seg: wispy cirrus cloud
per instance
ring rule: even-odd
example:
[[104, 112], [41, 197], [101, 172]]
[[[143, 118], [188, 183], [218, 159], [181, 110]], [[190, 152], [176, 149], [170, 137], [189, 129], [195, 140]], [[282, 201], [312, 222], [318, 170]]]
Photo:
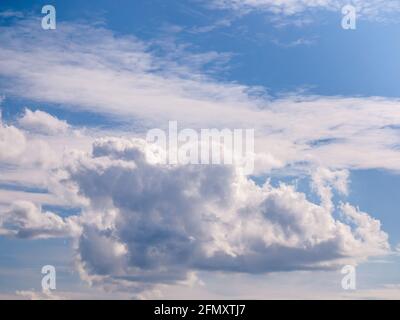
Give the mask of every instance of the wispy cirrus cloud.
[[[201, 71], [220, 58], [218, 53], [191, 54], [172, 45], [168, 54], [161, 54], [154, 49], [155, 42], [145, 42], [133, 37], [119, 37], [102, 28], [71, 23], [60, 24], [56, 32], [49, 34], [35, 27], [36, 21], [28, 21], [1, 28], [0, 73], [5, 80], [0, 84], [3, 92], [41, 102], [60, 104], [65, 107], [73, 105], [76, 111], [89, 111], [128, 121], [141, 119], [141, 128], [165, 127], [170, 119], [177, 120], [181, 125], [196, 128], [205, 127], [256, 128], [256, 151], [268, 153], [284, 166], [307, 162], [312, 166], [324, 163], [331, 167], [342, 168], [382, 168], [398, 170], [400, 161], [398, 129], [400, 122], [399, 100], [395, 98], [287, 95], [272, 99], [266, 94], [267, 89], [217, 80]], [[193, 60], [196, 67], [192, 68]]]
[[257, 10], [285, 16], [292, 16], [314, 10], [340, 11], [342, 7], [349, 4], [354, 5], [361, 16], [366, 18], [375, 19], [381, 19], [388, 15], [400, 12], [400, 4], [394, 0], [354, 0], [350, 1], [344, 0], [284, 0], [280, 1], [270, 0], [210, 0], [212, 5], [218, 8], [236, 10], [246, 12]]
[[16, 18], [20, 18], [24, 17], [24, 13], [20, 11], [11, 10], [7, 10], [5, 11], [1, 11], [0, 14], [0, 18], [10, 18], [14, 17]]

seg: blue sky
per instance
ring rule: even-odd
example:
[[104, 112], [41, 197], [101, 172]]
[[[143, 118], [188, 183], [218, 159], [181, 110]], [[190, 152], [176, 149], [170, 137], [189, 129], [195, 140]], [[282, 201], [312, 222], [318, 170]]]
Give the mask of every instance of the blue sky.
[[[71, 298], [132, 298], [182, 297], [205, 298], [400, 298], [400, 276], [399, 271], [400, 217], [398, 212], [400, 155], [399, 149], [400, 105], [397, 85], [400, 81], [399, 43], [400, 7], [393, 1], [350, 1], [357, 9], [357, 30], [343, 30], [341, 9], [348, 1], [327, 1], [316, 7], [312, 1], [285, 0], [279, 6], [270, 0], [144, 1], [5, 1], [0, 2], [0, 105], [2, 113], [0, 132], [0, 273], [0, 298], [50, 298], [49, 293], [41, 291], [41, 267], [46, 264], [56, 265], [58, 286], [52, 297]], [[226, 168], [177, 167], [173, 173], [132, 156], [131, 147], [138, 152], [146, 131], [154, 127], [165, 128], [170, 120], [188, 128], [254, 128], [256, 137], [256, 153], [260, 158], [252, 178], [228, 173]], [[347, 264], [357, 265], [357, 291], [342, 291], [340, 268]], [[41, 30], [41, 9], [46, 3], [56, 7], [57, 30]], [[230, 237], [224, 228], [229, 225], [237, 227]], [[209, 226], [205, 211], [218, 221]], [[247, 226], [243, 219], [243, 212], [249, 212]], [[231, 279], [232, 287], [226, 288], [226, 278]]]

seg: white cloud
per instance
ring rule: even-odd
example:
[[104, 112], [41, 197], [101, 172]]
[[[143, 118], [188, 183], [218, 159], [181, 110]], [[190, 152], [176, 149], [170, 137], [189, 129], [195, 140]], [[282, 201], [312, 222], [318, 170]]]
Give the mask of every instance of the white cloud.
[[[377, 246], [382, 248], [388, 245], [388, 235], [381, 231], [381, 224], [379, 220], [373, 218], [366, 213], [361, 211], [358, 209], [347, 203], [340, 205], [341, 211], [345, 217], [352, 224], [354, 229], [353, 232], [355, 239], [363, 239], [363, 244], [366, 248], [370, 246], [368, 244]], [[354, 250], [364, 250], [358, 245], [360, 244], [355, 244]]]
[[278, 14], [292, 15], [303, 11], [307, 9], [318, 8], [327, 9], [332, 9], [334, 1], [328, 0], [284, 0], [280, 1], [268, 0], [210, 0], [214, 5], [221, 8], [229, 8], [237, 10], [245, 10], [258, 9], [267, 11]]
[[29, 109], [25, 109], [24, 115], [18, 119], [18, 124], [26, 130], [39, 133], [52, 135], [65, 133], [68, 129], [68, 125], [66, 121], [63, 121], [56, 118], [45, 112], [39, 110], [33, 111]]
[[[51, 35], [32, 31], [32, 25], [38, 21], [29, 21], [1, 28], [0, 73], [9, 79], [10, 86], [5, 89], [19, 96], [47, 102], [74, 105], [78, 110], [86, 110], [115, 116], [128, 120], [139, 118], [145, 120], [144, 125], [154, 121], [157, 125], [166, 125], [167, 121], [173, 119], [197, 127], [204, 126], [255, 127], [260, 137], [259, 150], [271, 153], [276, 160], [285, 164], [304, 160], [324, 163], [336, 167], [380, 167], [398, 170], [399, 156], [395, 146], [398, 141], [395, 128], [400, 122], [398, 100], [379, 98], [305, 97], [289, 97], [272, 101], [249, 94], [257, 89], [237, 84], [218, 82], [190, 68], [191, 60], [182, 60], [182, 56], [191, 56], [187, 52], [172, 54], [174, 59], [153, 54], [144, 42], [134, 38], [116, 37], [107, 30], [74, 24], [60, 24], [62, 32]], [[370, 157], [363, 156], [368, 149]]]
[[348, 195], [348, 184], [349, 172], [346, 170], [339, 170], [333, 171], [326, 168], [317, 168], [312, 174], [312, 185], [313, 189], [317, 192], [322, 201], [322, 205], [329, 210], [333, 210], [332, 196], [333, 198], [333, 189], [344, 195]]
[[[17, 81], [25, 89], [17, 88], [16, 82], [4, 89], [32, 99], [75, 105], [78, 110], [89, 110], [101, 113], [122, 116], [145, 118], [145, 120], [160, 119], [198, 119], [204, 123], [213, 112], [217, 116], [235, 110], [238, 114], [235, 118], [239, 121], [242, 108], [248, 103], [247, 87], [233, 84], [220, 85], [193, 69], [193, 65], [210, 64], [219, 58], [220, 54], [216, 53], [193, 54], [182, 52], [180, 48], [168, 47], [170, 53], [159, 59], [144, 42], [134, 38], [117, 38], [106, 30], [89, 26], [71, 24], [59, 25], [60, 32], [51, 37], [43, 36], [42, 32], [32, 32], [29, 37], [23, 35], [26, 28], [32, 29], [32, 24], [37, 22], [28, 21], [20, 23], [16, 28], [1, 27], [1, 41], [8, 47], [0, 49], [1, 64], [1, 74]], [[69, 50], [65, 50], [65, 43], [70, 43]], [[83, 38], [70, 36], [80, 34]], [[159, 47], [166, 44], [155, 43]]]
[[[310, 270], [335, 268], [345, 262], [360, 262], [371, 256], [389, 253], [387, 235], [382, 231], [378, 221], [348, 204], [336, 206], [332, 200], [332, 189], [346, 194], [348, 174], [346, 170], [317, 169], [312, 176], [315, 189], [321, 198], [321, 205], [312, 203], [292, 186], [284, 185], [275, 188], [270, 185], [258, 186], [231, 166], [168, 166], [155, 163], [145, 140], [128, 138], [101, 138], [94, 141], [92, 154], [82, 151], [65, 152], [63, 161], [59, 159], [47, 184], [50, 192], [64, 201], [81, 206], [83, 213], [79, 217], [62, 218], [51, 212], [41, 212], [40, 205], [25, 201], [18, 201], [0, 214], [1, 234], [8, 236], [28, 238], [73, 237], [77, 266], [82, 279], [111, 288], [129, 288], [139, 296], [156, 289], [160, 284], [173, 285], [184, 283], [192, 273], [200, 270], [207, 271], [242, 272], [251, 274], [295, 270]], [[343, 213], [343, 220], [335, 219], [332, 214], [335, 208]], [[46, 142], [53, 137], [45, 135]]]
[[399, 100], [392, 98], [366, 97], [331, 97], [291, 95], [273, 100], [261, 95], [262, 90], [234, 83], [219, 82], [201, 73], [199, 68], [191, 69], [190, 53], [175, 48], [171, 45], [169, 54], [162, 56], [151, 51], [149, 45], [135, 38], [117, 37], [105, 29], [73, 24], [59, 24], [60, 33], [55, 33], [50, 37], [42, 32], [32, 31], [32, 21], [25, 21], [11, 27], [1, 27], [0, 40], [4, 45], [0, 49], [0, 73], [9, 79], [9, 86], [3, 89], [15, 95], [40, 101], [61, 104], [65, 107], [73, 105], [77, 111], [88, 110], [128, 121], [141, 120], [141, 128], [165, 127], [169, 120], [177, 120], [182, 127], [200, 128], [204, 127], [255, 128], [257, 153], [265, 154], [282, 167], [306, 162], [313, 166], [322, 166], [341, 169], [364, 168], [383, 168], [393, 170], [400, 170], [400, 158], [398, 129], [400, 124]]
[[23, 13], [19, 11], [10, 10], [0, 11], [0, 18], [13, 18], [11, 17], [19, 18], [23, 18], [24, 16], [24, 14]]
[[0, 163], [16, 166], [20, 165], [29, 166], [35, 166], [39, 167], [50, 166], [54, 164], [56, 156], [51, 148], [44, 140], [33, 137], [27, 137], [24, 131], [21, 130], [12, 125], [8, 125], [3, 122], [0, 115]]
[[2, 123], [1, 113], [0, 116], [0, 161], [12, 161], [19, 157], [23, 153], [26, 148], [26, 140], [24, 134], [19, 130], [13, 126], [8, 126]]
[[315, 39], [312, 39], [300, 38], [293, 41], [287, 42], [289, 43], [284, 43], [280, 41], [277, 39], [273, 39], [272, 42], [277, 45], [286, 48], [290, 48], [298, 46], [307, 45], [305, 46], [311, 45], [315, 43]]
[[67, 237], [71, 236], [75, 233], [79, 232], [79, 226], [75, 223], [73, 218], [64, 219], [54, 213], [48, 212], [42, 212], [40, 207], [35, 206], [33, 203], [26, 201], [15, 201], [8, 210], [0, 214], [0, 234], [2, 235], [20, 238], [34, 239], [56, 237]]
[[[263, 186], [258, 186], [231, 166], [170, 166], [155, 163], [146, 142], [139, 139], [103, 138], [94, 142], [92, 154], [76, 151], [67, 154], [60, 168], [64, 173], [55, 175], [61, 179], [48, 187], [57, 193], [62, 189], [66, 196], [81, 198], [82, 215], [63, 218], [51, 212], [42, 212], [40, 206], [28, 201], [17, 201], [0, 214], [1, 235], [26, 238], [73, 237], [76, 254], [76, 263], [82, 278], [92, 283], [114, 288], [129, 287], [140, 296], [149, 290], [154, 290], [160, 284], [173, 285], [186, 283], [194, 271], [208, 271], [241, 272], [251, 274], [284, 271], [330, 269], [349, 262], [355, 263], [363, 261], [370, 256], [389, 254], [388, 240], [378, 221], [348, 204], [336, 206], [332, 201], [332, 188], [345, 193], [347, 189], [347, 173], [343, 171], [331, 171], [319, 168], [314, 175], [314, 183], [320, 195], [321, 205], [310, 202], [303, 193], [298, 192], [293, 186], [283, 184], [276, 188], [267, 183]], [[334, 219], [332, 212], [336, 208], [342, 212], [343, 220]]]
[[210, 0], [212, 5], [218, 8], [225, 8], [243, 11], [259, 10], [281, 15], [291, 16], [311, 10], [334, 10], [339, 12], [343, 6], [350, 4], [354, 5], [361, 16], [368, 18], [381, 18], [388, 14], [400, 11], [400, 5], [398, 1], [392, 0], [350, 0], [352, 1], [344, 0], [283, 0], [279, 1], [273, 0]]
[[[230, 166], [166, 166], [147, 162], [145, 152], [145, 142], [141, 140], [114, 139], [94, 144], [93, 154], [73, 154], [66, 163], [67, 181], [77, 185], [76, 192], [89, 201], [80, 220], [82, 232], [76, 244], [78, 260], [82, 277], [94, 283], [135, 283], [148, 290], [150, 285], [162, 283], [171, 284], [182, 281], [193, 271], [204, 270], [214, 271], [256, 273], [296, 270], [309, 270], [333, 268], [347, 261], [359, 262], [372, 255], [381, 255], [389, 252], [387, 236], [381, 229], [379, 222], [347, 204], [338, 207], [346, 218], [341, 221], [333, 217], [333, 208], [318, 205], [307, 200], [305, 195], [286, 185], [275, 188], [267, 183], [263, 186], [258, 186]], [[324, 176], [333, 186], [343, 190], [342, 173]]]
[[[62, 161], [64, 152], [68, 152], [72, 148], [77, 147], [83, 150], [89, 150], [93, 139], [91, 136], [80, 133], [76, 130], [67, 130], [63, 134], [59, 133], [65, 126], [69, 127], [69, 125], [58, 119], [43, 112], [37, 112], [42, 120], [51, 119], [40, 127], [41, 133], [30, 131], [26, 131], [11, 124], [8, 124], [0, 119], [0, 205], [8, 207], [14, 200], [28, 200], [38, 205], [45, 204], [67, 206], [74, 205], [70, 200], [59, 195], [47, 192], [51, 183], [53, 175], [56, 175], [55, 169], [59, 166]], [[33, 119], [37, 116], [33, 114]], [[33, 121], [31, 124], [38, 122]]]

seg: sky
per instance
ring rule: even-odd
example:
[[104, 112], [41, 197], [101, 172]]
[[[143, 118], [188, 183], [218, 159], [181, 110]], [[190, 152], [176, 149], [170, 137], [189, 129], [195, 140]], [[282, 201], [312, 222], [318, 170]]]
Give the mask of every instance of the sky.
[[[389, 0], [281, 0], [228, 0], [42, 1], [2, 0], [0, 10], [0, 299], [400, 299], [400, 215], [398, 211], [400, 194], [400, 102], [399, 98], [400, 2]], [[254, 171], [246, 173], [239, 164], [164, 164], [146, 135], [153, 129], [168, 130], [169, 122], [176, 121], [180, 129], [254, 129]], [[56, 289], [44, 289], [42, 267], [48, 265], [56, 267]], [[52, 5], [56, 12], [56, 28], [47, 30], [42, 27], [44, 5]], [[344, 29], [342, 8], [349, 4], [355, 8], [356, 29]], [[351, 265], [355, 269], [356, 288], [343, 289], [343, 267]]]

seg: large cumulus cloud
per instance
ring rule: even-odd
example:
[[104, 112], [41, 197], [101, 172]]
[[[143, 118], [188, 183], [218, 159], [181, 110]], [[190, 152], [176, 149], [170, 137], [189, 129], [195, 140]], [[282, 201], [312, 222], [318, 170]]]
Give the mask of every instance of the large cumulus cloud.
[[[358, 262], [370, 256], [387, 253], [389, 249], [387, 234], [382, 231], [378, 221], [349, 204], [332, 204], [330, 197], [333, 189], [345, 190], [346, 173], [339, 171], [331, 172], [324, 170], [316, 171], [314, 186], [321, 198], [321, 203], [313, 203], [293, 186], [282, 184], [276, 188], [267, 183], [258, 185], [232, 166], [214, 165], [178, 165], [170, 166], [157, 163], [155, 154], [143, 139], [106, 138], [95, 141], [92, 154], [77, 152], [70, 154], [64, 168], [64, 183], [75, 186], [76, 196], [85, 200], [86, 205], [80, 218], [81, 233], [76, 238], [76, 254], [79, 270], [86, 279], [100, 282], [108, 280], [143, 284], [172, 283], [185, 280], [195, 270], [210, 270], [255, 273], [333, 268], [347, 261]], [[339, 211], [341, 218], [335, 218], [334, 210]]]
[[[348, 171], [317, 168], [311, 176], [313, 190], [320, 200], [315, 204], [293, 186], [284, 184], [274, 188], [268, 181], [262, 185], [256, 183], [234, 165], [166, 165], [159, 159], [160, 151], [157, 146], [148, 144], [145, 140], [135, 138], [99, 138], [94, 141], [91, 152], [66, 149], [62, 161], [54, 161], [49, 172], [49, 192], [82, 209], [80, 215], [63, 218], [53, 212], [42, 210], [41, 206], [28, 201], [16, 201], [0, 213], [0, 234], [4, 236], [34, 239], [42, 238], [69, 237], [73, 239], [77, 267], [83, 279], [93, 283], [133, 286], [138, 290], [148, 289], [157, 284], [188, 283], [196, 271], [209, 271], [257, 273], [299, 270], [329, 269], [351, 261], [356, 263], [374, 255], [386, 254], [390, 249], [387, 235], [381, 229], [380, 222], [348, 203], [333, 203], [333, 192], [347, 193]], [[26, 166], [29, 146], [35, 146], [32, 138], [26, 136], [26, 132], [14, 126], [2, 123], [0, 127], [2, 162]]]

